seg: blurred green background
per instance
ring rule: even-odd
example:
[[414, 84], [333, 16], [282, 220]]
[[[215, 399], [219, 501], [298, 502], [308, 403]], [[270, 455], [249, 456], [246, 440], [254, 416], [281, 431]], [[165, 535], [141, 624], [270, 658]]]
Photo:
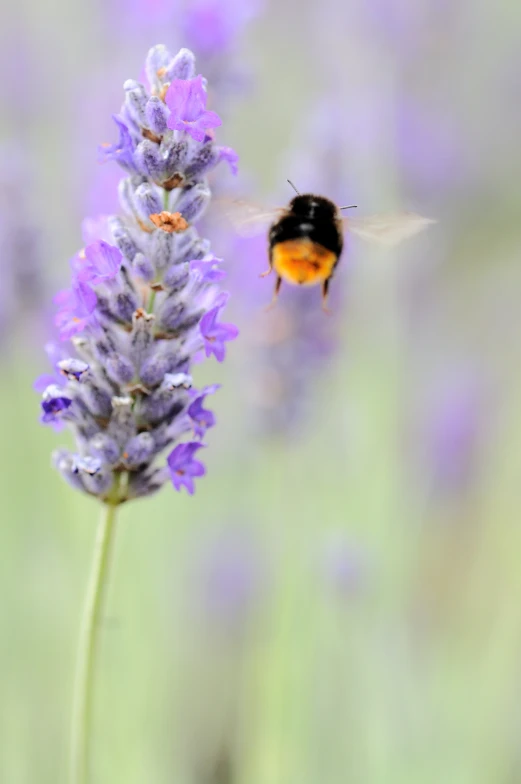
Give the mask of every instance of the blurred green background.
[[[80, 219], [113, 204], [118, 172], [100, 177], [95, 144], [115, 138], [109, 115], [119, 109], [124, 79], [138, 77], [150, 44], [193, 45], [216, 109], [224, 119], [217, 138], [242, 156], [238, 181], [221, 172], [215, 191], [283, 203], [292, 197], [284, 179], [358, 206], [361, 214], [406, 207], [438, 219], [433, 229], [392, 254], [349, 242], [333, 291], [333, 316], [322, 316], [318, 292], [283, 291], [278, 309], [266, 315], [272, 284], [256, 277], [265, 260], [263, 243], [238, 243], [210, 216], [207, 233], [228, 264], [233, 315], [242, 332], [223, 366], [211, 362], [197, 370], [197, 381], [224, 384], [214, 404], [219, 419], [205, 455], [208, 473], [192, 499], [167, 487], [156, 497], [122, 508], [96, 688], [94, 783], [241, 784], [387, 783], [510, 784], [521, 781], [521, 410], [520, 334], [521, 10], [515, 1], [325, 0], [317, 7], [292, 1], [216, 4], [232, 28], [229, 42], [213, 51], [187, 26], [197, 2], [113, 0], [109, 3], [24, 0], [1, 11], [2, 251], [0, 525], [0, 783], [59, 784], [66, 781], [72, 682], [80, 614], [100, 509], [64, 484], [50, 466], [50, 452], [68, 437], [40, 427], [32, 380], [46, 369], [42, 347], [52, 315], [52, 292], [66, 280], [67, 261], [81, 244]], [[10, 255], [6, 236], [36, 231], [35, 267], [16, 283], [23, 259]], [[23, 292], [37, 279], [37, 294], [27, 304]]]

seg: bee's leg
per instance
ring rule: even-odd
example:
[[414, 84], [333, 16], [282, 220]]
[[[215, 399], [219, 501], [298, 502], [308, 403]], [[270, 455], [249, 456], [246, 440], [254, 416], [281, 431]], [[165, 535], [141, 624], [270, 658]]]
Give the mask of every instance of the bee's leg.
[[282, 279], [279, 275], [276, 280], [275, 288], [274, 291], [271, 303], [267, 306], [266, 310], [270, 310], [271, 309], [275, 306], [280, 290], [282, 282]]
[[272, 272], [273, 268], [271, 254], [270, 252], [269, 261], [269, 266], [267, 270], [260, 274], [259, 278], [260, 277], [262, 278], [267, 276]]
[[324, 281], [322, 287], [322, 309], [325, 313], [329, 314], [331, 312], [327, 306], [329, 286], [330, 284], [331, 276]]
[[271, 262], [269, 268], [259, 275], [259, 277], [263, 278], [267, 276], [272, 272], [273, 268], [271, 264]]

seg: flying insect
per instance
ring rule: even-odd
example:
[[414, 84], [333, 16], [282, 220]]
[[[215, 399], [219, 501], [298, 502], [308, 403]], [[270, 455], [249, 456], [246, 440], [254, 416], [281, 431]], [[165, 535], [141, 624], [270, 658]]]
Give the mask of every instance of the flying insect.
[[252, 235], [269, 226], [268, 237], [269, 268], [260, 276], [265, 277], [273, 272], [277, 275], [272, 303], [276, 301], [283, 281], [300, 286], [322, 285], [322, 307], [327, 311], [327, 299], [330, 283], [341, 256], [344, 243], [344, 230], [376, 244], [392, 246], [418, 233], [434, 221], [410, 212], [397, 212], [361, 217], [343, 217], [340, 211], [355, 208], [356, 204], [340, 207], [327, 197], [307, 193], [302, 195], [289, 179], [288, 182], [297, 193], [286, 208], [265, 211], [244, 202], [234, 202], [234, 210], [229, 213], [238, 232], [244, 236]]

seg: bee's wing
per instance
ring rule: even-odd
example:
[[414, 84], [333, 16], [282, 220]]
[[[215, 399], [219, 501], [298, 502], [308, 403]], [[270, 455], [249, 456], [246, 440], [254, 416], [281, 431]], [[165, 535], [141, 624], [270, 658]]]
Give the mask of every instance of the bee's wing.
[[267, 209], [258, 205], [242, 200], [231, 200], [227, 201], [221, 200], [220, 207], [226, 217], [230, 222], [235, 230], [240, 236], [247, 237], [251, 237], [264, 232], [285, 212], [284, 208]]
[[345, 227], [353, 234], [373, 243], [389, 246], [397, 245], [402, 241], [417, 234], [436, 221], [410, 212], [392, 212], [362, 217], [351, 217], [342, 219]]

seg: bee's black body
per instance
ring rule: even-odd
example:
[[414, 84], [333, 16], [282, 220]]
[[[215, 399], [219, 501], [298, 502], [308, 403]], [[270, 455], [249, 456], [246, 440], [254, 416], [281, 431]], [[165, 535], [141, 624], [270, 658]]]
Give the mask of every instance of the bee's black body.
[[290, 240], [307, 239], [322, 246], [335, 255], [337, 263], [343, 248], [343, 237], [338, 216], [338, 209], [332, 201], [326, 198], [310, 194], [302, 194], [292, 199], [287, 211], [271, 228], [269, 234], [270, 253], [275, 245]]
[[296, 285], [312, 286], [318, 283], [322, 284], [323, 302], [325, 307], [329, 283], [339, 259], [343, 246], [342, 226], [337, 206], [330, 199], [310, 194], [299, 194], [291, 201], [287, 210], [272, 226], [269, 233], [269, 255], [270, 267], [266, 274], [274, 270], [277, 275], [274, 298], [276, 298], [283, 280]]

